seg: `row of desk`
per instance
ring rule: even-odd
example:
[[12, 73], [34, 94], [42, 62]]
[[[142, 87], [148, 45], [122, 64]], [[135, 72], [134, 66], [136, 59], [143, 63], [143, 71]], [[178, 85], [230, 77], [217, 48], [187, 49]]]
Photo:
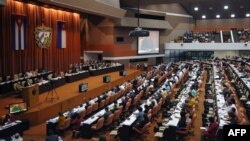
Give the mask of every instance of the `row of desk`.
[[250, 92], [250, 78], [248, 77], [247, 76], [244, 72], [239, 72], [239, 70], [232, 64], [230, 64], [230, 67], [234, 74], [234, 77], [236, 81], [240, 81], [241, 83], [242, 85], [243, 83], [243, 87], [240, 88], [245, 89], [246, 89], [249, 94]]
[[[124, 65], [119, 65], [121, 66], [114, 66], [107, 68], [100, 69], [94, 70], [85, 70], [75, 73], [67, 74], [66, 73], [65, 78], [59, 79], [54, 80], [54, 84], [53, 87], [56, 88], [61, 86], [65, 84], [65, 82], [69, 83], [81, 80], [89, 77], [90, 76], [95, 76], [113, 72], [121, 70], [124, 70]], [[14, 91], [13, 85], [19, 81], [25, 81], [28, 79], [33, 79], [33, 80], [42, 76], [45, 79], [47, 79], [47, 76], [52, 73], [50, 70], [49, 72], [43, 73], [38, 73], [38, 75], [37, 76], [27, 77], [20, 78], [16, 80], [13, 80], [5, 82], [1, 82], [0, 85], [0, 94], [2, 94]], [[50, 83], [47, 82], [47, 81], [43, 81], [45, 82], [38, 84], [39, 86], [39, 92], [42, 93], [49, 91], [50, 87]]]
[[228, 117], [228, 113], [226, 109], [225, 104], [226, 102], [223, 94], [222, 93], [223, 87], [221, 83], [221, 80], [218, 78], [220, 78], [218, 74], [219, 72], [217, 68], [215, 67], [217, 66], [213, 66], [214, 73], [215, 93], [215, 98], [216, 102], [215, 100], [217, 107], [217, 112], [219, 124], [220, 129], [222, 129], [224, 125], [230, 124], [229, 123], [229, 122], [227, 118], [224, 117]]
[[[175, 100], [178, 103], [173, 108], [168, 111], [168, 114], [170, 114], [170, 117], [168, 118], [164, 118], [162, 124], [161, 130], [163, 131], [164, 138], [168, 140], [169, 141], [175, 141], [176, 139], [176, 131], [179, 120], [181, 116], [180, 115], [182, 109], [183, 103], [184, 105], [186, 101], [189, 97], [188, 93], [191, 91], [191, 86], [192, 86], [194, 82], [193, 80], [196, 79], [197, 76], [193, 75], [195, 76], [190, 76], [189, 80], [185, 83], [187, 84], [186, 88], [182, 89], [182, 90], [179, 95]], [[196, 70], [192, 73], [196, 73], [197, 70]]]
[[[123, 122], [119, 125], [120, 137], [122, 137], [122, 140], [132, 140], [130, 139], [131, 135], [131, 131], [132, 127], [136, 120], [136, 113], [140, 112], [137, 110], [135, 111]], [[165, 84], [167, 84], [169, 80], [167, 78], [164, 83], [153, 95], [158, 94], [156, 93], [161, 93], [162, 89], [165, 88]], [[145, 104], [149, 105], [152, 101], [152, 95], [151, 97], [146, 100], [148, 101], [146, 101], [141, 105], [140, 106], [143, 110], [144, 112], [144, 106]], [[179, 77], [181, 78], [189, 71], [185, 68], [181, 69], [183, 70], [179, 70], [185, 72], [183, 73], [177, 73], [177, 75], [181, 75]], [[177, 121], [178, 124], [177, 118], [175, 121], [174, 117], [173, 120], [174, 122]], [[182, 80], [180, 78], [178, 82], [175, 82], [177, 83]], [[171, 127], [168, 129], [172, 129], [176, 130], [175, 129]]]
[[91, 76], [95, 76], [104, 74], [113, 72], [121, 70], [124, 70], [124, 65], [119, 65], [121, 66], [113, 66], [106, 68], [91, 70], [89, 70]]
[[[91, 135], [90, 125], [97, 120], [99, 116], [103, 115], [105, 113], [104, 109], [102, 109], [100, 110], [92, 116], [80, 124], [82, 125], [81, 130], [87, 131], [83, 133], [87, 137]], [[78, 113], [78, 115], [81, 111], [86, 110], [85, 105], [86, 107], [86, 103], [84, 103], [74, 108], [70, 111], [65, 111], [67, 112], [63, 113], [64, 116], [69, 118], [71, 113]], [[58, 115], [57, 117], [50, 119], [47, 122], [47, 134], [49, 130], [53, 130], [54, 131], [56, 130], [56, 126], [58, 118]], [[97, 97], [89, 101], [89, 104], [92, 105], [97, 102], [98, 98]], [[114, 103], [113, 103], [108, 106], [111, 111], [114, 107]], [[120, 91], [114, 94], [115, 95], [119, 94], [124, 92], [124, 90], [120, 90]], [[121, 102], [121, 98], [116, 101], [120, 104]], [[105, 95], [101, 95], [100, 98], [103, 98], [104, 96]]]
[[90, 75], [89, 71], [81, 71], [77, 73], [66, 74], [65, 77], [67, 83], [69, 83], [84, 79], [89, 77]]
[[28, 79], [35, 79], [40, 77], [47, 78], [48, 75], [53, 73], [50, 71], [49, 72], [41, 73], [39, 73], [35, 76], [27, 77], [23, 77], [16, 80], [12, 80], [4, 82], [1, 82], [0, 85], [0, 94], [2, 94], [14, 91], [14, 89], [13, 85], [18, 82], [21, 81], [26, 81]]

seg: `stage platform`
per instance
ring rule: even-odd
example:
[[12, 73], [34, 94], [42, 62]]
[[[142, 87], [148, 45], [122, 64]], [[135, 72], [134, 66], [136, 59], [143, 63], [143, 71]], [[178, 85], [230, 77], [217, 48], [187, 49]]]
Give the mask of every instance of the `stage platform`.
[[[59, 111], [63, 112], [79, 105], [90, 99], [102, 94], [104, 92], [128, 80], [132, 80], [133, 79], [141, 73], [141, 71], [132, 69], [126, 69], [127, 75], [128, 76], [119, 76], [119, 72], [108, 73], [103, 75], [91, 77], [78, 81], [71, 83], [67, 83], [63, 86], [55, 89], [56, 92], [59, 97], [59, 99], [58, 100], [48, 101], [45, 100], [48, 94], [48, 92], [39, 95], [39, 105], [36, 106], [31, 108], [25, 113], [18, 115], [19, 118], [24, 119], [29, 119], [31, 124], [32, 125], [36, 125], [40, 123], [44, 122], [50, 118], [55, 117]], [[0, 101], [0, 115], [3, 115], [9, 113], [8, 109], [5, 108], [8, 104], [20, 102], [23, 100], [20, 98], [14, 98], [17, 96], [11, 96], [9, 97], [1, 98]], [[87, 92], [79, 93], [79, 87], [78, 87], [80, 83], [88, 83], [88, 90]], [[111, 82], [109, 83], [103, 83], [103, 76], [108, 74], [111, 75]]]

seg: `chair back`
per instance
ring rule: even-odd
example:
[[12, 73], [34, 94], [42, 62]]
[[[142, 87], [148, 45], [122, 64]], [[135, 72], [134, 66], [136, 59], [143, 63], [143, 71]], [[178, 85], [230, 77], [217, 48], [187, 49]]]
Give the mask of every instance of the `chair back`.
[[141, 130], [141, 132], [142, 134], [147, 131], [148, 131], [148, 130], [150, 126], [151, 122], [148, 122], [148, 123], [144, 125], [144, 126]]
[[65, 120], [64, 129], [68, 129], [66, 128], [70, 127], [70, 123], [71, 119], [69, 118], [68, 118]]
[[127, 112], [130, 106], [131, 106], [131, 102], [129, 100], [126, 104], [124, 111], [125, 112]]
[[105, 105], [108, 105], [110, 101], [110, 96], [108, 96], [105, 101]]
[[159, 105], [155, 105], [152, 109], [152, 115], [155, 116], [156, 115], [158, 111], [157, 112], [158, 106]]
[[197, 117], [197, 114], [195, 113], [193, 113], [191, 123], [191, 127], [194, 127], [194, 123]]
[[114, 113], [114, 118], [113, 119], [114, 121], [119, 119], [121, 112], [120, 108], [118, 111], [117, 109]]
[[97, 126], [96, 130], [98, 130], [103, 127], [104, 123], [104, 118], [103, 117], [101, 118], [97, 121]]
[[115, 95], [111, 95], [110, 98], [110, 103], [114, 102], [115, 100]]
[[98, 103], [94, 103], [93, 105], [92, 103], [92, 110], [93, 112], [97, 110], [98, 110]]
[[148, 113], [147, 116], [149, 120], [149, 122], [152, 118], [152, 114], [150, 113]]
[[0, 82], [3, 82], [3, 78], [1, 76], [0, 78]]
[[92, 105], [91, 105], [87, 107], [86, 111], [86, 115], [88, 115], [92, 113]]
[[106, 124], [105, 122], [105, 126], [112, 124], [114, 118], [114, 114], [110, 114], [108, 118]]
[[100, 108], [104, 107], [105, 105], [105, 100], [103, 100], [105, 99], [101, 100], [99, 107]]
[[80, 111], [79, 114], [83, 119], [86, 115], [86, 110], [84, 109]]
[[133, 105], [134, 106], [138, 103], [139, 99], [139, 96], [138, 95], [134, 98], [132, 106]]

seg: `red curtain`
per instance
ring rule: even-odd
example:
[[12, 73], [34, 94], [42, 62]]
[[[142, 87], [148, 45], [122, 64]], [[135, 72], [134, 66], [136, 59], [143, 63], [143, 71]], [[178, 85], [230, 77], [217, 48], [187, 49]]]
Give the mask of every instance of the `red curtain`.
[[[4, 74], [4, 76], [27, 71], [34, 70], [42, 67], [43, 63], [46, 70], [51, 70], [56, 72], [68, 70], [70, 64], [75, 63], [79, 63], [81, 54], [80, 39], [80, 15], [76, 13], [69, 12], [42, 7], [41, 6], [24, 3], [12, 0], [7, 0], [7, 6], [0, 8], [0, 19], [1, 17], [0, 26], [1, 26], [0, 31], [2, 36], [0, 40], [0, 76]], [[11, 23], [12, 15], [22, 15], [26, 16], [27, 21], [27, 28], [26, 41], [27, 45], [25, 50], [21, 51], [17, 51], [13, 49], [12, 28]], [[34, 31], [36, 27], [41, 26], [43, 22], [45, 26], [52, 28], [52, 42], [50, 47], [46, 49], [42, 49], [36, 46]], [[62, 49], [56, 47], [57, 35], [57, 21], [63, 21], [66, 23], [67, 39], [67, 44], [66, 48]]]

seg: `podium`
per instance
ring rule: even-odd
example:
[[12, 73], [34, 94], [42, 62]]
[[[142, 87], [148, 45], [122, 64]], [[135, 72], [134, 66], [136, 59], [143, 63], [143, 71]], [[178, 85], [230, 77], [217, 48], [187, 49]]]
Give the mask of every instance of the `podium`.
[[23, 100], [27, 103], [28, 107], [32, 107], [35, 106], [39, 104], [39, 86], [37, 85], [30, 85], [32, 86], [24, 87], [22, 90], [22, 94]]

